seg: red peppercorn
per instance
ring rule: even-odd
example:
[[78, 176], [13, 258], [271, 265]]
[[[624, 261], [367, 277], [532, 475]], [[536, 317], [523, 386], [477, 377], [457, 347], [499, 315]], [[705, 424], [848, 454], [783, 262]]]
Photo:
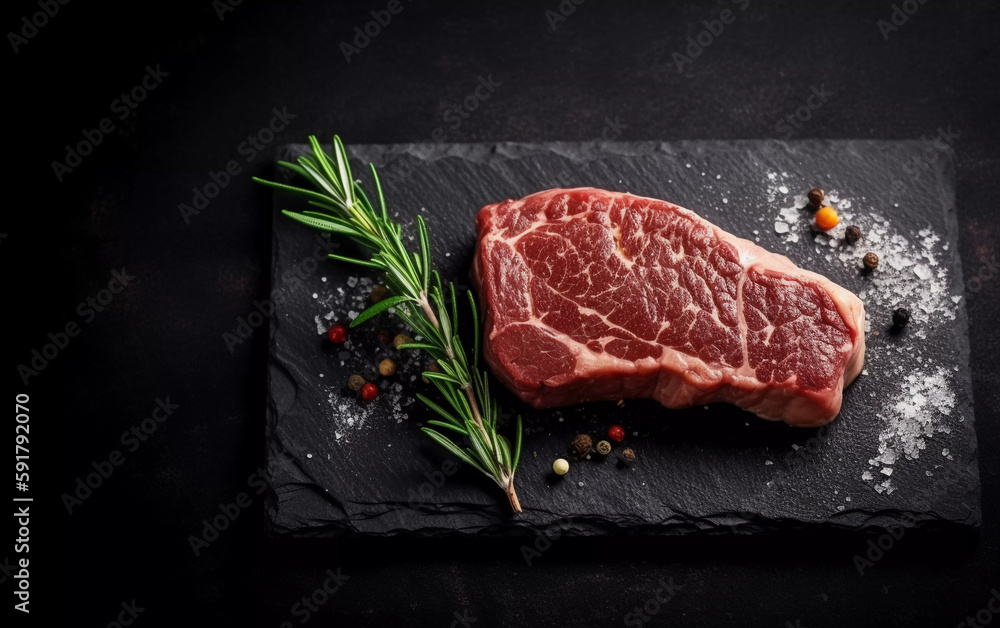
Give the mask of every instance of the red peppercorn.
[[614, 425], [609, 428], [608, 432], [609, 438], [617, 442], [623, 441], [625, 437], [625, 432], [622, 426], [618, 425]]
[[339, 344], [345, 342], [347, 338], [347, 330], [342, 324], [334, 324], [328, 331], [328, 336], [331, 342]]
[[371, 383], [366, 383], [361, 390], [361, 395], [363, 399], [367, 400], [371, 400], [375, 398], [378, 394], [378, 388], [375, 384]]

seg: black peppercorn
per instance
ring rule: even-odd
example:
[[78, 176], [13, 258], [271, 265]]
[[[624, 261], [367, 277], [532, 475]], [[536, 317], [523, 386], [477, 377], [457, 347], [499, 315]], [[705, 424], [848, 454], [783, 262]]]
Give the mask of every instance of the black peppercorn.
[[908, 310], [904, 308], [897, 308], [892, 315], [892, 319], [894, 327], [899, 328], [905, 327], [910, 322], [910, 314]]
[[863, 258], [863, 263], [865, 268], [869, 270], [873, 270], [877, 268], [879, 263], [879, 256], [872, 252], [867, 252]]
[[808, 193], [808, 199], [811, 206], [815, 208], [819, 208], [822, 204], [825, 198], [825, 193], [822, 189], [818, 188], [812, 188]]
[[387, 329], [379, 329], [377, 336], [379, 342], [384, 345], [387, 345], [393, 341], [393, 335], [391, 331]]
[[845, 235], [845, 239], [848, 244], [854, 244], [862, 238], [862, 234], [860, 228], [854, 225], [852, 225], [846, 228]]
[[593, 449], [593, 445], [591, 437], [585, 434], [579, 434], [573, 439], [570, 450], [577, 459], [586, 457]]

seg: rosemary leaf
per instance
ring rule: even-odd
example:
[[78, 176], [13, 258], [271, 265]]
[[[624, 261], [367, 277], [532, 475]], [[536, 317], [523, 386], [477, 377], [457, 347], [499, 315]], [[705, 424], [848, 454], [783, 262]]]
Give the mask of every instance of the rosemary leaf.
[[429, 424], [446, 429], [468, 443], [464, 446], [434, 429], [423, 427], [422, 431], [454, 455], [491, 479], [504, 490], [514, 511], [521, 512], [513, 481], [521, 446], [521, 420], [518, 416], [514, 450], [496, 431], [498, 405], [490, 395], [486, 373], [480, 369], [481, 331], [476, 302], [470, 291], [467, 296], [472, 316], [472, 352], [468, 352], [458, 333], [458, 297], [453, 283], [444, 284], [434, 267], [429, 232], [423, 215], [416, 215], [418, 251], [409, 251], [404, 243], [402, 225], [391, 219], [383, 188], [374, 165], [369, 164], [378, 203], [377, 210], [358, 181], [353, 180], [346, 150], [340, 138], [334, 135], [331, 157], [314, 136], [310, 136], [311, 156], [301, 155], [295, 163], [280, 161], [278, 165], [293, 172], [310, 183], [311, 189], [253, 178], [259, 183], [305, 198], [309, 205], [323, 211], [282, 212], [293, 220], [315, 229], [345, 236], [370, 251], [371, 259], [329, 254], [330, 259], [382, 270], [385, 274], [385, 283], [394, 295], [368, 308], [351, 323], [352, 328], [395, 306], [394, 312], [422, 341], [404, 344], [401, 348], [425, 351], [439, 366], [441, 371], [428, 371], [423, 374], [441, 394], [446, 405], [440, 405], [418, 392], [417, 397], [445, 421], [429, 420]]

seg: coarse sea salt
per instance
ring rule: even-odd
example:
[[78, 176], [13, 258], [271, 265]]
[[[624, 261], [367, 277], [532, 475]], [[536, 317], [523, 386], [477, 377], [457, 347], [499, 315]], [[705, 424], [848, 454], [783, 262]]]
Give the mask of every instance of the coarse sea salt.
[[880, 468], [881, 474], [890, 475], [892, 471], [885, 472], [900, 459], [916, 459], [927, 446], [927, 440], [939, 433], [950, 433], [951, 429], [946, 420], [952, 416], [956, 402], [948, 370], [942, 367], [931, 368], [912, 372], [904, 377], [896, 393], [878, 414], [885, 422], [879, 435], [878, 456], [868, 461], [871, 466]]
[[[812, 221], [813, 211], [804, 195], [789, 195], [788, 189], [806, 189], [808, 183], [790, 179], [786, 173], [767, 172], [766, 195], [769, 203], [779, 208], [774, 216], [775, 230], [786, 251], [792, 254], [794, 245], [802, 240], [806, 244], [794, 247], [794, 258], [802, 266], [835, 278], [845, 270], [852, 274], [862, 271], [861, 257], [870, 250], [880, 257], [879, 267], [865, 277], [867, 287], [857, 293], [867, 312], [865, 334], [877, 333], [881, 326], [871, 322], [888, 320], [893, 310], [900, 306], [910, 308], [912, 320], [921, 326], [911, 329], [903, 341], [907, 344], [882, 345], [870, 342], [865, 365], [888, 373], [894, 356], [900, 353], [916, 354], [917, 371], [903, 372], [896, 366], [894, 376], [903, 381], [894, 393], [878, 396], [878, 416], [883, 421], [878, 442], [878, 454], [868, 461], [878, 476], [868, 470], [862, 471], [861, 480], [871, 484], [876, 493], [891, 494], [896, 488], [889, 477], [899, 462], [916, 458], [935, 434], [951, 432], [950, 423], [964, 420], [960, 413], [955, 411], [955, 396], [949, 370], [920, 355], [920, 347], [915, 343], [933, 334], [934, 326], [955, 319], [961, 296], [951, 294], [950, 272], [943, 262], [947, 244], [931, 226], [920, 229], [915, 233], [899, 228], [864, 199], [851, 198], [837, 190], [827, 192], [825, 202], [839, 211], [840, 223], [829, 232], [818, 231]], [[847, 244], [844, 238], [847, 226], [857, 225], [862, 233], [862, 241], [854, 245]], [[841, 272], [823, 271], [832, 264]]]
[[[821, 269], [819, 263], [839, 263], [843, 268], [860, 271], [863, 254], [869, 250], [880, 257], [880, 265], [868, 278], [871, 286], [863, 299], [870, 316], [882, 316], [903, 305], [910, 307], [915, 319], [925, 318], [930, 322], [955, 319], [959, 298], [949, 293], [950, 275], [941, 260], [941, 237], [930, 227], [919, 230], [915, 237], [903, 233], [875, 209], [836, 190], [827, 193], [826, 199], [840, 214], [840, 223], [828, 232], [815, 230], [810, 216], [812, 211], [804, 194], [791, 197], [781, 192], [787, 177], [771, 171], [768, 175], [767, 195], [769, 199], [781, 205], [775, 217], [775, 231], [781, 235], [787, 252], [804, 236], [810, 236], [814, 245], [807, 250], [796, 249], [799, 265]], [[849, 225], [857, 225], [862, 231], [862, 242], [848, 246], [843, 237]], [[778, 221], [789, 225], [788, 231], [778, 230]]]

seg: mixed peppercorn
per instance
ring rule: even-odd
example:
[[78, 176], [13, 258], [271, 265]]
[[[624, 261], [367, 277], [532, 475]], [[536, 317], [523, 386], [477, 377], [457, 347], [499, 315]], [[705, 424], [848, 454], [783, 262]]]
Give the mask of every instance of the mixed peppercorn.
[[[590, 435], [586, 434], [577, 434], [569, 445], [570, 458], [576, 461], [591, 458], [591, 453], [596, 452], [603, 459], [612, 453], [614, 447], [610, 441], [621, 442], [625, 439], [625, 429], [620, 425], [611, 425], [608, 430], [608, 440], [600, 440], [595, 446]], [[561, 476], [567, 474], [570, 468], [569, 460], [560, 457], [553, 461], [553, 473]], [[635, 452], [630, 448], [625, 448], [619, 454], [619, 458], [625, 466], [631, 465], [636, 459]]]
[[[829, 231], [839, 224], [839, 217], [833, 208], [824, 204], [826, 199], [824, 191], [820, 188], [812, 188], [807, 194], [809, 207], [815, 210], [814, 222], [816, 228], [825, 231]], [[908, 325], [910, 321], [910, 312], [904, 308], [898, 308], [892, 312], [892, 330], [898, 332]], [[852, 246], [863, 240], [863, 233], [858, 225], [851, 225], [845, 228], [843, 239], [846, 244]], [[878, 268], [880, 260], [876, 252], [868, 251], [861, 258], [862, 267], [866, 273], [872, 273]]]
[[[348, 378], [346, 384], [348, 389], [359, 394], [362, 399], [369, 401], [377, 397], [380, 391], [376, 384], [366, 381], [365, 377], [358, 373], [352, 373]], [[385, 345], [392, 342], [395, 347], [413, 341], [407, 336], [401, 333], [394, 338], [389, 330], [381, 329], [378, 333], [378, 339], [381, 344]], [[344, 325], [338, 323], [331, 326], [327, 333], [329, 340], [337, 345], [346, 342], [348, 333]], [[378, 363], [377, 368], [379, 374], [384, 377], [390, 377], [396, 374], [397, 368], [395, 361], [390, 358], [384, 358]], [[384, 297], [384, 291], [380, 294], [378, 290], [379, 286], [372, 290], [372, 299], [377, 301]], [[436, 366], [432, 362], [431, 371]]]

